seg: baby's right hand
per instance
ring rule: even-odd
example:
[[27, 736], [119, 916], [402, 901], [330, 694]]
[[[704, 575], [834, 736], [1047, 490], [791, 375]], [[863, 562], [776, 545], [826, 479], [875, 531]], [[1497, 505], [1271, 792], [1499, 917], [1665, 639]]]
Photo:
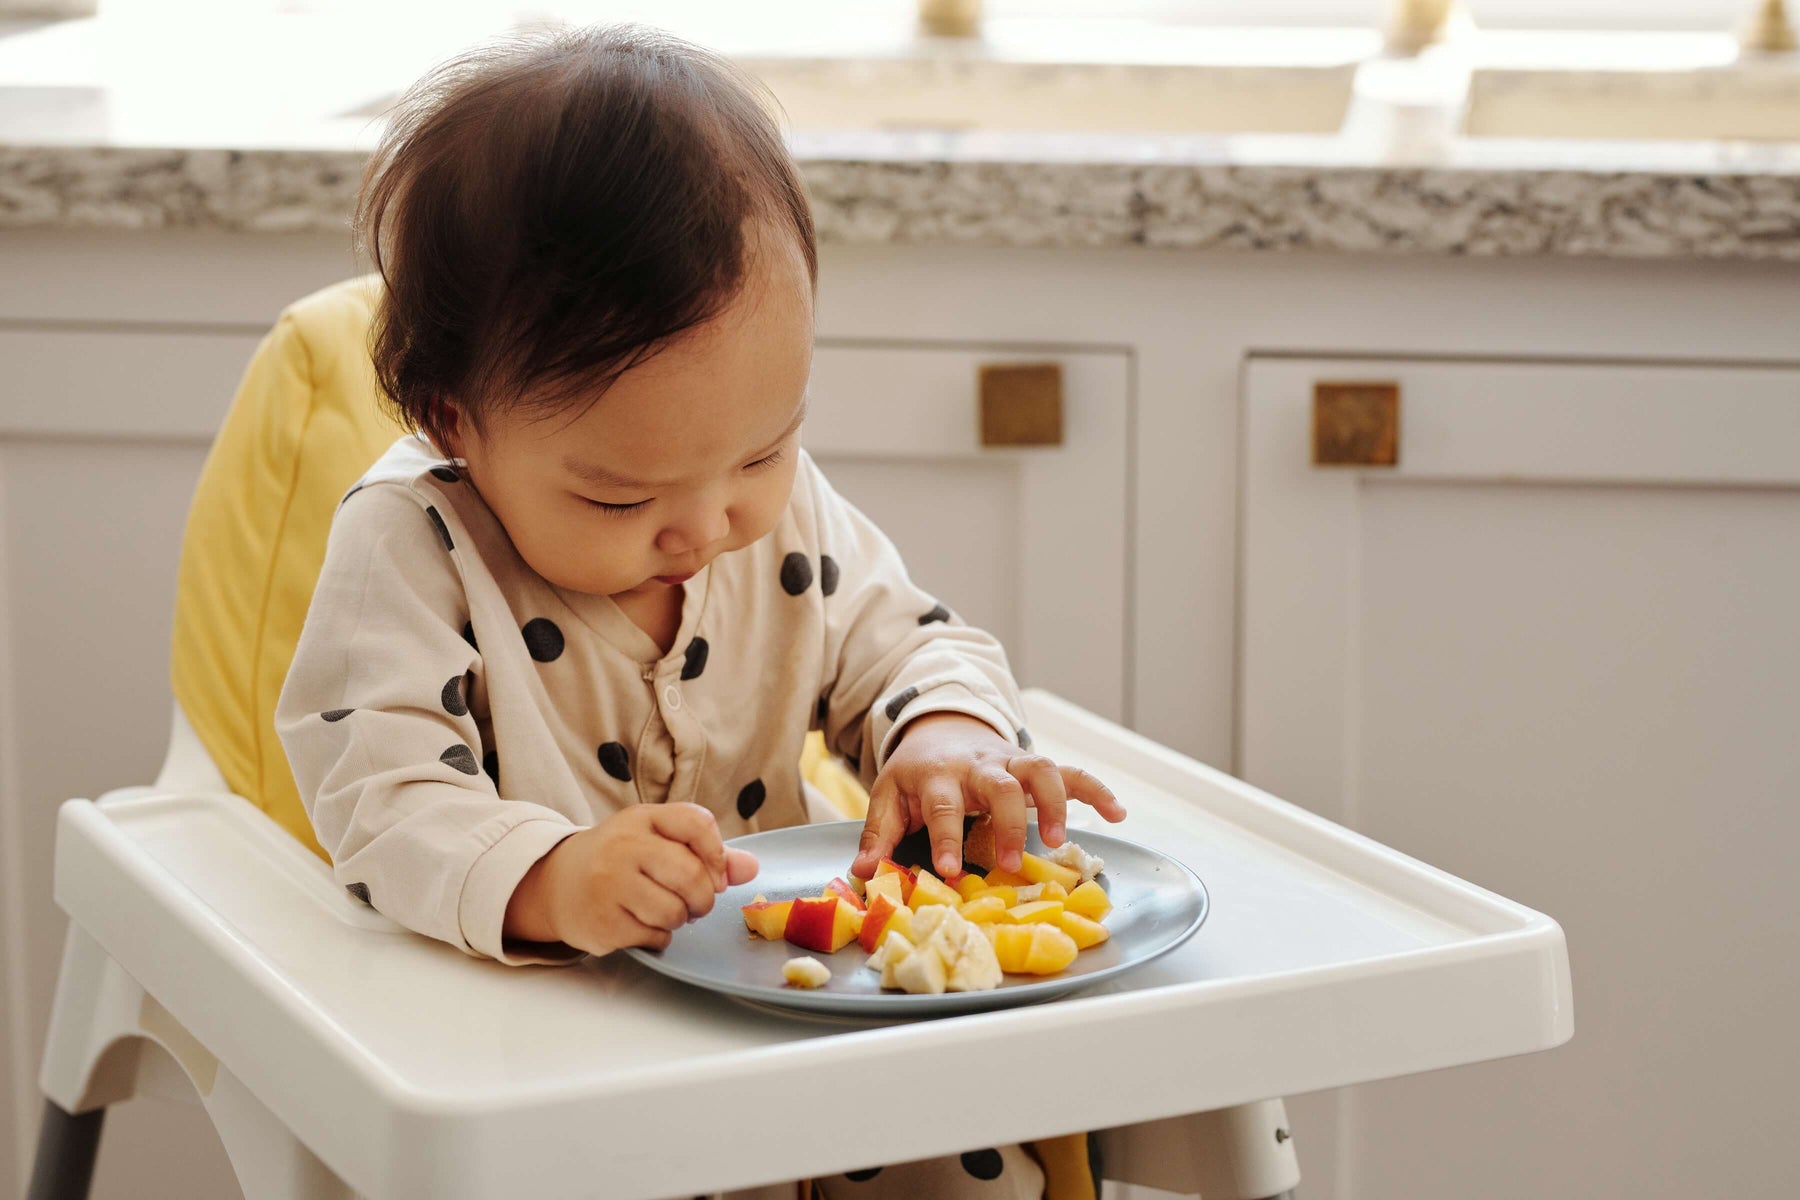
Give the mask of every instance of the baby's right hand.
[[627, 946], [667, 947], [673, 930], [710, 911], [724, 887], [749, 881], [756, 874], [757, 862], [748, 852], [725, 848], [712, 813], [698, 804], [636, 805], [566, 838], [526, 873], [508, 904], [504, 936], [540, 941], [560, 941], [599, 956]]

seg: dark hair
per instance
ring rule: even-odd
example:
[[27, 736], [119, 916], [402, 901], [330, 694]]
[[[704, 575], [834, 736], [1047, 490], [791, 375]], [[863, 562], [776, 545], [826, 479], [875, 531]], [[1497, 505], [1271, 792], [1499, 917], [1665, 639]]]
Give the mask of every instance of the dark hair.
[[484, 413], [525, 403], [557, 412], [585, 387], [598, 392], [669, 339], [717, 314], [737, 292], [746, 270], [746, 221], [765, 223], [797, 237], [815, 285], [817, 265], [812, 218], [802, 183], [760, 83], [712, 52], [648, 28], [624, 25], [517, 34], [472, 49], [434, 67], [399, 98], [362, 181], [353, 228], [386, 284], [369, 338], [376, 377], [403, 423], [442, 440], [444, 403], [479, 423]]

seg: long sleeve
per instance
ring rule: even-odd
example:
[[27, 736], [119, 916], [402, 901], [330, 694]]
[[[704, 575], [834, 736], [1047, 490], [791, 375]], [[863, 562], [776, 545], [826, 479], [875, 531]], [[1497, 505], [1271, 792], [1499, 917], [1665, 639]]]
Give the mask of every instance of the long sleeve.
[[986, 722], [1004, 739], [1019, 743], [1024, 710], [1002, 646], [991, 634], [962, 622], [945, 606], [910, 580], [897, 549], [877, 526], [834, 490], [808, 458], [796, 486], [809, 488], [819, 547], [826, 636], [824, 664], [829, 677], [819, 705], [827, 744], [853, 766], [866, 786], [872, 783], [906, 723], [927, 713], [958, 712]]
[[339, 510], [311, 607], [276, 711], [276, 725], [307, 813], [332, 862], [337, 883], [406, 927], [506, 964], [574, 961], [581, 953], [563, 945], [501, 941], [505, 906], [528, 867], [580, 827], [564, 813], [523, 798], [502, 798], [484, 764], [484, 747], [469, 695], [483, 663], [469, 630], [469, 603], [455, 557], [454, 512], [403, 486], [380, 483], [354, 492]]

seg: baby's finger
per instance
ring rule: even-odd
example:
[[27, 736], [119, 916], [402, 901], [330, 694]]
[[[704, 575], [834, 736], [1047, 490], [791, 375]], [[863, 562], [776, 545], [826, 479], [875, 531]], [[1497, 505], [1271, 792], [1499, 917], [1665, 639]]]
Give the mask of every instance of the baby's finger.
[[677, 897], [685, 905], [687, 918], [701, 916], [712, 910], [717, 894], [710, 868], [685, 845], [671, 840], [662, 840], [653, 844], [640, 863], [640, 870], [651, 880]]
[[929, 833], [933, 859], [940, 877], [948, 877], [961, 873], [962, 866], [963, 799], [961, 785], [952, 775], [933, 774], [928, 776], [919, 793], [921, 813]]
[[626, 894], [620, 898], [620, 907], [643, 924], [657, 929], [672, 930], [682, 927], [688, 919], [689, 911], [685, 902], [673, 892], [658, 884], [648, 876], [640, 874], [635, 881], [636, 886], [629, 887]]
[[1062, 843], [1066, 816], [1066, 796], [1061, 777], [1054, 763], [1043, 755], [1021, 754], [1008, 758], [1007, 769], [1029, 792], [1037, 809], [1039, 833], [1046, 846], [1055, 847]]
[[906, 830], [906, 821], [897, 787], [889, 774], [885, 773], [876, 781], [870, 797], [868, 812], [857, 855], [851, 867], [852, 874], [865, 880], [871, 878], [881, 859], [889, 855]]
[[1107, 786], [1089, 772], [1082, 768], [1065, 764], [1058, 768], [1068, 795], [1091, 806], [1110, 822], [1122, 821], [1126, 815], [1125, 808]]
[[972, 781], [974, 788], [984, 801], [993, 825], [996, 864], [1005, 870], [1016, 871], [1021, 867], [1027, 831], [1027, 807], [1025, 794], [1019, 781], [1007, 771], [992, 766], [979, 770]]
[[717, 882], [727, 877], [725, 850], [715, 817], [708, 809], [693, 803], [672, 804], [651, 806], [651, 824], [659, 835], [687, 846], [697, 854]]
[[638, 946], [659, 950], [666, 948], [672, 938], [669, 931], [644, 924], [628, 911], [620, 910], [608, 919], [604, 944], [598, 947], [581, 946], [593, 953], [604, 954], [616, 949]]
[[728, 884], [733, 886], [748, 882], [755, 877], [759, 868], [758, 862], [754, 855], [744, 850], [726, 847], [727, 879]]

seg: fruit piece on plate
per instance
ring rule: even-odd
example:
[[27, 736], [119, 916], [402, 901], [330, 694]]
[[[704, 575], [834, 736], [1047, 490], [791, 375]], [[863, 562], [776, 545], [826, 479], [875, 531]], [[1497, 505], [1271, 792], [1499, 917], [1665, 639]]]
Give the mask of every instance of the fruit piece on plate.
[[785, 940], [803, 948], [822, 953], [835, 953], [855, 937], [857, 928], [856, 911], [840, 899], [835, 897], [802, 897], [794, 900], [784, 930]]
[[956, 891], [939, 879], [929, 871], [921, 869], [918, 875], [908, 901], [909, 905], [916, 910], [927, 905], [945, 905], [954, 906], [962, 901]]
[[915, 949], [894, 966], [895, 984], [910, 994], [941, 994], [947, 989], [948, 974], [945, 962], [935, 946], [928, 943]]
[[957, 907], [957, 911], [967, 920], [978, 924], [993, 923], [1003, 920], [1007, 907], [998, 896], [981, 896], [967, 901]]
[[1104, 869], [1103, 858], [1089, 854], [1078, 845], [1072, 842], [1066, 842], [1062, 845], [1044, 855], [1049, 861], [1077, 871], [1083, 881], [1090, 881]]
[[1032, 937], [1032, 927], [1021, 925], [990, 925], [982, 927], [990, 936], [1001, 970], [1012, 973], [1023, 973], [1029, 956]]
[[1058, 916], [1054, 924], [1072, 937], [1078, 949], [1083, 950], [1108, 940], [1110, 936], [1109, 931], [1099, 922], [1072, 912], [1065, 911]]
[[879, 874], [867, 882], [865, 890], [865, 900], [871, 907], [877, 896], [888, 895], [895, 906], [904, 905], [906, 898], [906, 889], [902, 881], [903, 876], [895, 873]]
[[996, 867], [988, 872], [985, 878], [986, 884], [991, 888], [998, 885], [1005, 885], [1018, 886], [1033, 882], [1021, 874], [1008, 871], [1003, 868]]
[[909, 907], [902, 906], [890, 917], [882, 935], [884, 940], [889, 932], [898, 932], [909, 940], [914, 940], [914, 930], [913, 926], [914, 910]]
[[823, 986], [832, 977], [829, 968], [810, 956], [802, 956], [788, 959], [783, 966], [783, 977], [789, 985], [800, 988], [809, 989]]
[[890, 919], [900, 907], [885, 893], [873, 897], [864, 917], [857, 941], [865, 952], [872, 953], [878, 948], [884, 930]]
[[1047, 900], [1065, 900], [1070, 892], [1061, 884], [1053, 880], [1043, 884], [1037, 898]]
[[1032, 926], [1032, 938], [1025, 965], [1025, 973], [1040, 975], [1054, 974], [1064, 969], [1074, 961], [1079, 951], [1073, 938], [1055, 925], [1040, 923]]
[[964, 873], [955, 880], [953, 886], [964, 901], [975, 899], [988, 888], [982, 877], [973, 873]]
[[1071, 891], [1065, 903], [1066, 910], [1097, 921], [1110, 912], [1112, 906], [1110, 899], [1105, 891], [1096, 881], [1090, 880], [1084, 882]]
[[866, 906], [862, 897], [858, 895], [842, 877], [834, 877], [827, 885], [822, 895], [828, 896], [833, 895], [843, 899], [855, 909], [859, 911], [863, 910]]
[[876, 872], [875, 879], [888, 874], [897, 874], [901, 880], [902, 893], [900, 899], [903, 904], [910, 902], [914, 881], [912, 872], [889, 859], [884, 858], [879, 863]]
[[990, 884], [982, 895], [1001, 899], [1005, 907], [1011, 907], [1020, 902], [1017, 887], [1007, 884]]
[[1082, 879], [1079, 871], [1050, 861], [1026, 851], [1022, 856], [1020, 872], [1029, 883], [1047, 883], [1055, 880], [1068, 890], [1078, 886]]
[[1018, 905], [1006, 910], [1004, 918], [1007, 922], [1017, 924], [1042, 923], [1054, 923], [1057, 917], [1063, 913], [1065, 907], [1061, 901], [1041, 900]]
[[794, 902], [790, 900], [773, 902], [760, 899], [741, 907], [748, 930], [766, 940], [779, 940], [783, 938], [789, 914]]
[[883, 941], [880, 951], [882, 956], [881, 977], [881, 987], [886, 988], [899, 988], [896, 973], [900, 964], [915, 952], [915, 947], [907, 937], [896, 933]]

